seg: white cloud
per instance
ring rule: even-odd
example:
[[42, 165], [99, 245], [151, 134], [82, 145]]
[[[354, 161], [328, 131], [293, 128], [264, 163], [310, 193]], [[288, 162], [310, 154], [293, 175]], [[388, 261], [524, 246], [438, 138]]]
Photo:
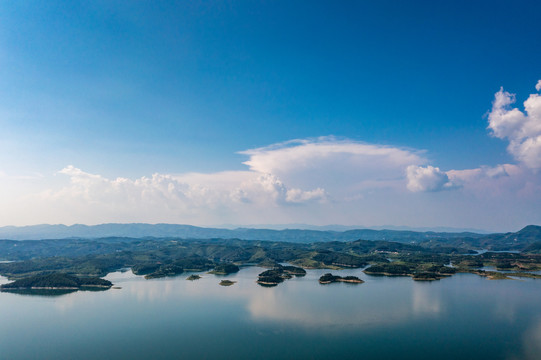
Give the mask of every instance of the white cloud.
[[402, 188], [404, 184], [404, 176], [405, 170], [410, 164], [419, 165], [427, 163], [422, 152], [408, 149], [358, 142], [350, 140], [341, 140], [331, 137], [322, 137], [317, 139], [305, 140], [295, 140], [266, 147], [248, 150], [240, 153], [249, 156], [248, 160], [244, 162], [252, 171], [273, 174], [293, 187], [308, 188], [323, 188], [335, 199], [341, 199], [355, 197], [367, 190], [384, 187], [389, 188]]
[[[516, 108], [510, 108], [515, 101], [515, 95], [504, 91], [503, 88], [496, 93], [491, 112], [489, 114], [489, 123], [488, 128], [492, 131], [492, 135], [501, 139], [507, 139], [509, 142], [508, 149], [509, 153], [513, 155], [515, 159], [531, 169], [537, 170], [541, 168], [541, 96], [537, 94], [531, 94], [524, 103], [525, 113]], [[535, 86], [538, 91], [541, 86], [541, 81]]]
[[482, 179], [497, 179], [497, 178], [510, 176], [510, 174], [515, 174], [519, 168], [517, 165], [506, 164], [502, 164], [494, 167], [483, 166], [478, 168], [473, 169], [457, 170], [451, 170], [446, 173], [453, 183], [458, 184], [463, 184], [471, 182], [479, 181]]
[[394, 175], [397, 169], [413, 164], [425, 163], [419, 151], [415, 151], [388, 146], [369, 144], [347, 140], [338, 140], [333, 137], [322, 137], [314, 140], [296, 140], [241, 152], [241, 154], [249, 155], [250, 159], [243, 163], [249, 166], [251, 170], [266, 173], [281, 174], [302, 171], [308, 171], [312, 169], [333, 169], [342, 172], [345, 166], [347, 171], [356, 170], [359, 174], [390, 173]]
[[144, 177], [133, 180], [124, 178], [108, 179], [98, 175], [85, 172], [71, 165], [58, 172], [70, 177], [71, 185], [56, 192], [47, 192], [43, 195], [55, 199], [72, 199], [83, 200], [89, 203], [99, 203], [105, 205], [117, 206], [122, 203], [131, 206], [156, 206], [176, 210], [200, 208], [212, 209], [227, 206], [233, 202], [254, 203], [263, 205], [295, 203], [302, 203], [314, 200], [324, 201], [325, 197], [325, 190], [319, 189], [306, 191], [296, 188], [289, 188], [274, 175], [244, 171], [207, 174], [199, 174], [195, 173], [184, 175], [155, 174], [150, 177]]
[[424, 167], [420, 166], [410, 165], [406, 170], [407, 180], [408, 178], [407, 188], [413, 192], [433, 192], [451, 189], [456, 187], [450, 180], [447, 174], [443, 172], [437, 167], [428, 166]]
[[541, 174], [533, 172], [524, 166], [512, 164], [504, 164], [493, 167], [484, 166], [476, 169], [458, 170], [452, 170], [447, 172], [450, 179], [454, 184], [461, 186], [465, 194], [468, 194], [482, 201], [487, 201], [487, 199], [500, 199], [500, 201], [527, 202], [541, 200], [539, 196], [541, 193]]
[[[343, 203], [354, 205], [361, 202], [370, 207], [371, 194], [405, 192], [405, 170], [410, 164], [420, 165], [426, 162], [419, 151], [325, 137], [311, 140], [298, 140], [246, 151], [248, 169], [243, 171], [227, 171], [212, 173], [156, 174], [133, 179], [122, 177], [110, 178], [69, 165], [58, 172], [61, 176], [44, 179], [41, 189], [13, 200], [17, 208], [25, 212], [25, 219], [38, 217], [34, 222], [89, 223], [112, 222], [166, 222], [203, 224], [232, 223], [244, 223], [279, 222], [283, 223], [324, 221], [341, 222], [344, 210], [349, 221], [354, 221], [355, 212], [341, 209]], [[17, 219], [15, 212], [5, 210], [1, 215]]]
[[34, 172], [22, 175], [23, 174], [17, 175], [10, 175], [3, 171], [0, 171], [0, 178], [8, 179], [25, 181], [30, 180], [39, 180], [44, 178], [44, 175], [40, 173], [36, 172]]
[[286, 196], [286, 201], [293, 203], [301, 203], [314, 200], [323, 200], [326, 198], [326, 194], [324, 190], [320, 188], [310, 191], [303, 191], [299, 189], [291, 189], [287, 191]]
[[[0, 216], [6, 223], [21, 224], [21, 218], [27, 223], [167, 222], [199, 225], [280, 223], [345, 224], [434, 226], [487, 227], [496, 224], [501, 227], [519, 222], [538, 223], [541, 188], [540, 174], [536, 174], [524, 166], [507, 164], [473, 169], [444, 171], [437, 167], [429, 166], [421, 151], [325, 137], [311, 140], [297, 140], [246, 151], [248, 170], [207, 173], [159, 174], [132, 179], [122, 177], [110, 178], [82, 170], [74, 166], [67, 166], [59, 172], [62, 176], [49, 177], [32, 181], [33, 191], [13, 180], [1, 178], [0, 194], [7, 205], [0, 209]], [[511, 214], [501, 210], [503, 202], [513, 210]], [[441, 192], [428, 196], [417, 196], [417, 192]]]
[[536, 85], [535, 87], [537, 91], [541, 91], [541, 80], [539, 80]]
[[87, 206], [128, 213], [137, 208], [154, 209], [156, 215], [168, 211], [181, 217], [188, 212], [192, 215], [212, 212], [229, 213], [257, 212], [262, 209], [279, 208], [293, 204], [300, 205], [310, 203], [322, 204], [328, 202], [330, 198], [335, 202], [354, 197], [360, 198], [362, 193], [371, 189], [403, 187], [404, 171], [408, 165], [425, 163], [419, 152], [393, 147], [368, 144], [326, 137], [313, 140], [297, 140], [242, 152], [250, 158], [244, 163], [251, 168], [246, 171], [229, 171], [215, 173], [160, 174], [134, 179], [121, 178], [109, 179], [97, 174], [92, 174], [70, 165], [58, 172], [69, 177], [71, 183], [57, 191], [45, 191], [40, 195], [48, 201], [59, 202], [81, 209]]

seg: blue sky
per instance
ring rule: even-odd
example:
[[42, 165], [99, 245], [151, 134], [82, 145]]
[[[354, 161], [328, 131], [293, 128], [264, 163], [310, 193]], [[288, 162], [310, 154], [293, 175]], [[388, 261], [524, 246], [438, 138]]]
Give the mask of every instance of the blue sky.
[[[0, 2], [0, 185], [2, 225], [43, 223], [156, 222], [194, 223], [198, 225], [280, 223], [478, 227], [493, 230], [514, 230], [529, 223], [541, 223], [541, 206], [536, 195], [540, 182], [537, 147], [537, 114], [527, 114], [522, 103], [539, 92], [535, 87], [541, 76], [541, 4], [536, 1], [456, 1], [452, 2], [342, 1], [134, 2], [130, 1], [56, 2]], [[505, 108], [523, 112], [521, 136], [502, 125], [497, 112]], [[516, 96], [516, 102], [495, 110], [493, 102], [500, 88]], [[485, 178], [471, 177], [476, 168]], [[277, 165], [298, 159], [286, 167]]]

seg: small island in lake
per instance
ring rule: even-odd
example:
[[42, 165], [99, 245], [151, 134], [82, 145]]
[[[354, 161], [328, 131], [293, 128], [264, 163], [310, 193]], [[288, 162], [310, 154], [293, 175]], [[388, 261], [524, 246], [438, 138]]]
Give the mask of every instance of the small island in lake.
[[166, 277], [171, 277], [179, 275], [187, 271], [191, 272], [204, 271], [211, 269], [214, 265], [214, 263], [208, 260], [198, 256], [190, 256], [185, 258], [163, 259], [160, 261], [142, 261], [135, 264], [131, 265], [132, 272], [137, 275], [144, 275], [146, 279], [150, 279]]
[[197, 280], [201, 278], [201, 276], [196, 274], [193, 274], [189, 276], [185, 279], [188, 280], [192, 281]]
[[450, 276], [456, 273], [456, 269], [442, 264], [422, 263], [416, 264], [410, 260], [408, 263], [397, 263], [397, 262], [385, 264], [375, 264], [364, 270], [365, 273], [371, 275], [400, 276], [410, 276], [416, 281], [430, 281], [439, 280], [445, 277]]
[[291, 266], [285, 266], [279, 265], [272, 269], [264, 271], [258, 275], [257, 283], [263, 286], [275, 286], [287, 279], [289, 279], [295, 276], [300, 277], [306, 275], [306, 270], [299, 267]]
[[236, 283], [236, 281], [226, 280], [221, 280], [219, 284], [219, 285], [224, 286], [231, 286]]
[[330, 273], [326, 273], [319, 278], [319, 283], [324, 284], [328, 284], [336, 282], [357, 283], [364, 283], [364, 281], [355, 276], [346, 276], [344, 277], [333, 275]]
[[96, 277], [79, 277], [62, 273], [53, 273], [55, 274], [39, 275], [23, 278], [10, 283], [6, 284], [0, 286], [0, 291], [32, 290], [30, 289], [43, 290], [55, 290], [59, 289], [64, 290], [109, 289], [113, 285], [110, 281]]

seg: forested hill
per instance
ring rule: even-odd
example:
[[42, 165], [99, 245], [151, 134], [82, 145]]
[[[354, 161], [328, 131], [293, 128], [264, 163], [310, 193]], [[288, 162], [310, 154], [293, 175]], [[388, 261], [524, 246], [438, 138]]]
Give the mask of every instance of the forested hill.
[[0, 239], [25, 240], [57, 239], [68, 238], [94, 238], [117, 237], [144, 238], [142, 237], [206, 239], [214, 238], [274, 241], [284, 241], [306, 243], [329, 241], [353, 241], [358, 239], [371, 240], [380, 240], [406, 242], [419, 242], [431, 239], [480, 238], [485, 235], [471, 232], [424, 232], [397, 230], [381, 230], [361, 229], [342, 231], [331, 231], [288, 229], [280, 230], [242, 228], [234, 229], [206, 228], [187, 225], [165, 224], [151, 224], [134, 223], [128, 224], [75, 225], [70, 226], [62, 225], [41, 225], [18, 227], [9, 226], [0, 228]]
[[449, 238], [444, 241], [447, 246], [452, 246], [487, 249], [495, 251], [525, 251], [541, 253], [541, 226], [529, 225], [518, 231], [501, 234], [490, 234], [474, 238], [468, 237], [462, 238], [458, 237], [453, 239]]

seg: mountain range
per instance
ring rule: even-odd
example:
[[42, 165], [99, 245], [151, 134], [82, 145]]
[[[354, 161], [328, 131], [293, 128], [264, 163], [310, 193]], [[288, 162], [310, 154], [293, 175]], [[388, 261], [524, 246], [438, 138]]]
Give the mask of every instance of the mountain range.
[[110, 223], [97, 225], [51, 225], [47, 224], [17, 227], [13, 226], [0, 227], [0, 239], [23, 240], [34, 240], [72, 238], [92, 238], [119, 237], [142, 238], [146, 237], [165, 238], [207, 239], [215, 238], [253, 240], [284, 241], [305, 243], [327, 241], [380, 240], [407, 242], [421, 242], [431, 240], [448, 240], [459, 241], [463, 239], [470, 241], [480, 241], [485, 238], [494, 240], [500, 237], [512, 238], [515, 233], [499, 234], [484, 234], [473, 232], [449, 232], [394, 230], [354, 229], [341, 231], [333, 230], [287, 229], [280, 230], [268, 229], [240, 228], [232, 229], [199, 227], [190, 225], [166, 224], [128, 223], [126, 224]]

